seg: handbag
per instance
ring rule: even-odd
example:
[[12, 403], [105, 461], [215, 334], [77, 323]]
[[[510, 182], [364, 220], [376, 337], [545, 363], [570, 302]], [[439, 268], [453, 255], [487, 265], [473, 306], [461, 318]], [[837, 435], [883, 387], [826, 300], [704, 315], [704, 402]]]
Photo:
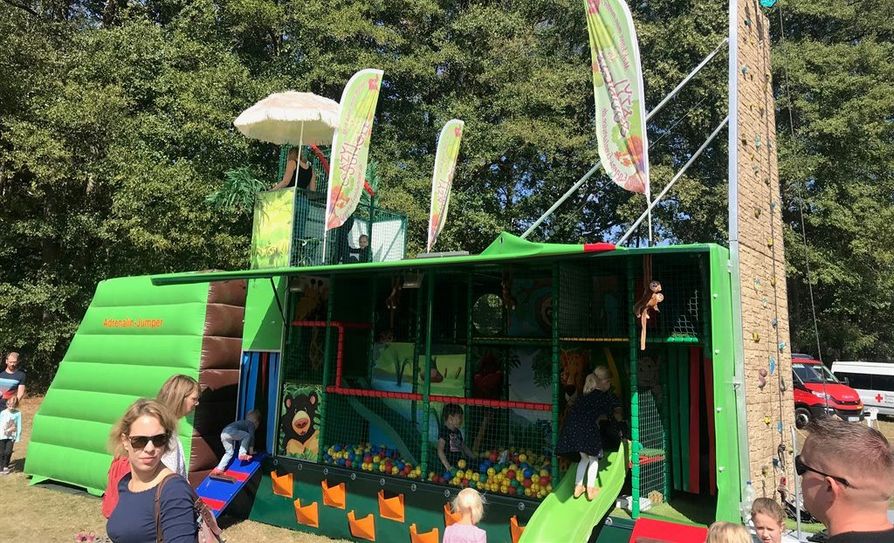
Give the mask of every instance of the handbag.
[[[195, 493], [194, 489], [190, 485], [190, 491], [193, 502], [193, 506], [198, 527], [197, 539], [198, 543], [225, 543], [221, 535], [222, 530], [219, 526], [213, 513], [204, 501]], [[162, 480], [157, 487], [154, 504], [155, 508], [156, 542], [163, 543], [163, 536], [160, 524], [160, 498], [163, 486], [170, 478], [180, 476], [177, 474], [171, 473]]]

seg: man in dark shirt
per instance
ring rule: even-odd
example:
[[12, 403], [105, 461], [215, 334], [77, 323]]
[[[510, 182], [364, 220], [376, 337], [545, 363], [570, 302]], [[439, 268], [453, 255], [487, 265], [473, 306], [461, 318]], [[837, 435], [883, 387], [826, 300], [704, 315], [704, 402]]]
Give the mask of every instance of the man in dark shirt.
[[10, 352], [6, 358], [6, 369], [0, 372], [0, 410], [6, 409], [6, 400], [15, 394], [21, 402], [25, 394], [25, 384], [26, 376], [25, 372], [19, 369], [19, 353], [15, 352]]
[[796, 471], [802, 478], [801, 486], [806, 509], [827, 527], [829, 535], [828, 543], [894, 543], [894, 527], [887, 517], [888, 503], [894, 493], [894, 458], [888, 441], [879, 431], [858, 424], [825, 417], [812, 423], [801, 454], [795, 458]]

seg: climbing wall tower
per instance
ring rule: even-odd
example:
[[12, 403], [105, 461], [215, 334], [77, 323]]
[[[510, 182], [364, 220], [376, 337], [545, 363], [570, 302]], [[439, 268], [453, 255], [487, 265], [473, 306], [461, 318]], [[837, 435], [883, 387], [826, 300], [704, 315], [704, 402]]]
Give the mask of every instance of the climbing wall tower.
[[730, 104], [729, 162], [730, 242], [733, 279], [740, 289], [735, 295], [737, 328], [742, 332], [737, 355], [740, 397], [744, 404], [748, 456], [742, 456], [743, 477], [752, 480], [756, 495], [777, 498], [776, 490], [785, 481], [792, 480], [790, 427], [793, 423], [793, 402], [791, 384], [791, 363], [780, 191], [778, 176], [774, 105], [771, 76], [769, 22], [761, 11], [758, 0], [731, 0], [730, 17], [730, 61], [729, 66]]

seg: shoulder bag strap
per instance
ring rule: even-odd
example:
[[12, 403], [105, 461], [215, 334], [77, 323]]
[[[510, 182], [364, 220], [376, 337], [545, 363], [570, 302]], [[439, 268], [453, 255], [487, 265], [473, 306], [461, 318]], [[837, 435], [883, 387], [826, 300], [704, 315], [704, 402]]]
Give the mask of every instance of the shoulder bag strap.
[[176, 474], [172, 473], [166, 476], [156, 487], [154, 502], [154, 513], [156, 532], [156, 543], [163, 543], [163, 536], [160, 524], [160, 498], [163, 487], [170, 478], [176, 476]]

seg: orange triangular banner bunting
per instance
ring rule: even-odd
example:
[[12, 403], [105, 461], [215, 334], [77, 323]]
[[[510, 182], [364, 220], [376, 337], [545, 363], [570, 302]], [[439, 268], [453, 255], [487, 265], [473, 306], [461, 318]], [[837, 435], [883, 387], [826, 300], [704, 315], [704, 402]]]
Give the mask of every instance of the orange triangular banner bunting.
[[297, 522], [302, 525], [319, 528], [319, 521], [318, 502], [312, 502], [306, 505], [302, 506], [298, 498], [294, 502], [295, 513]]
[[410, 543], [439, 543], [439, 532], [438, 528], [434, 528], [430, 531], [425, 533], [417, 533], [416, 523], [410, 525], [409, 531], [410, 533]]
[[524, 526], [519, 526], [517, 516], [513, 515], [510, 520], [510, 532], [512, 540], [512, 543], [518, 543], [524, 530]]
[[287, 473], [283, 475], [279, 475], [274, 471], [271, 472], [272, 489], [275, 495], [291, 498], [293, 497], [293, 473]]
[[356, 519], [354, 511], [352, 510], [347, 515], [350, 531], [354, 537], [371, 541], [375, 541], [375, 528], [374, 521], [375, 517], [372, 513], [361, 519]]
[[345, 483], [340, 483], [330, 487], [327, 480], [321, 481], [323, 501], [324, 505], [341, 509], [345, 509], [346, 505], [346, 498]]
[[399, 522], [404, 522], [405, 518], [404, 495], [402, 494], [389, 498], [385, 498], [384, 490], [380, 490], [378, 494], [379, 513], [381, 517]]
[[444, 505], [444, 512], [445, 526], [449, 526], [457, 522], [462, 518], [461, 514], [452, 512], [451, 509], [451, 505], [448, 503]]

